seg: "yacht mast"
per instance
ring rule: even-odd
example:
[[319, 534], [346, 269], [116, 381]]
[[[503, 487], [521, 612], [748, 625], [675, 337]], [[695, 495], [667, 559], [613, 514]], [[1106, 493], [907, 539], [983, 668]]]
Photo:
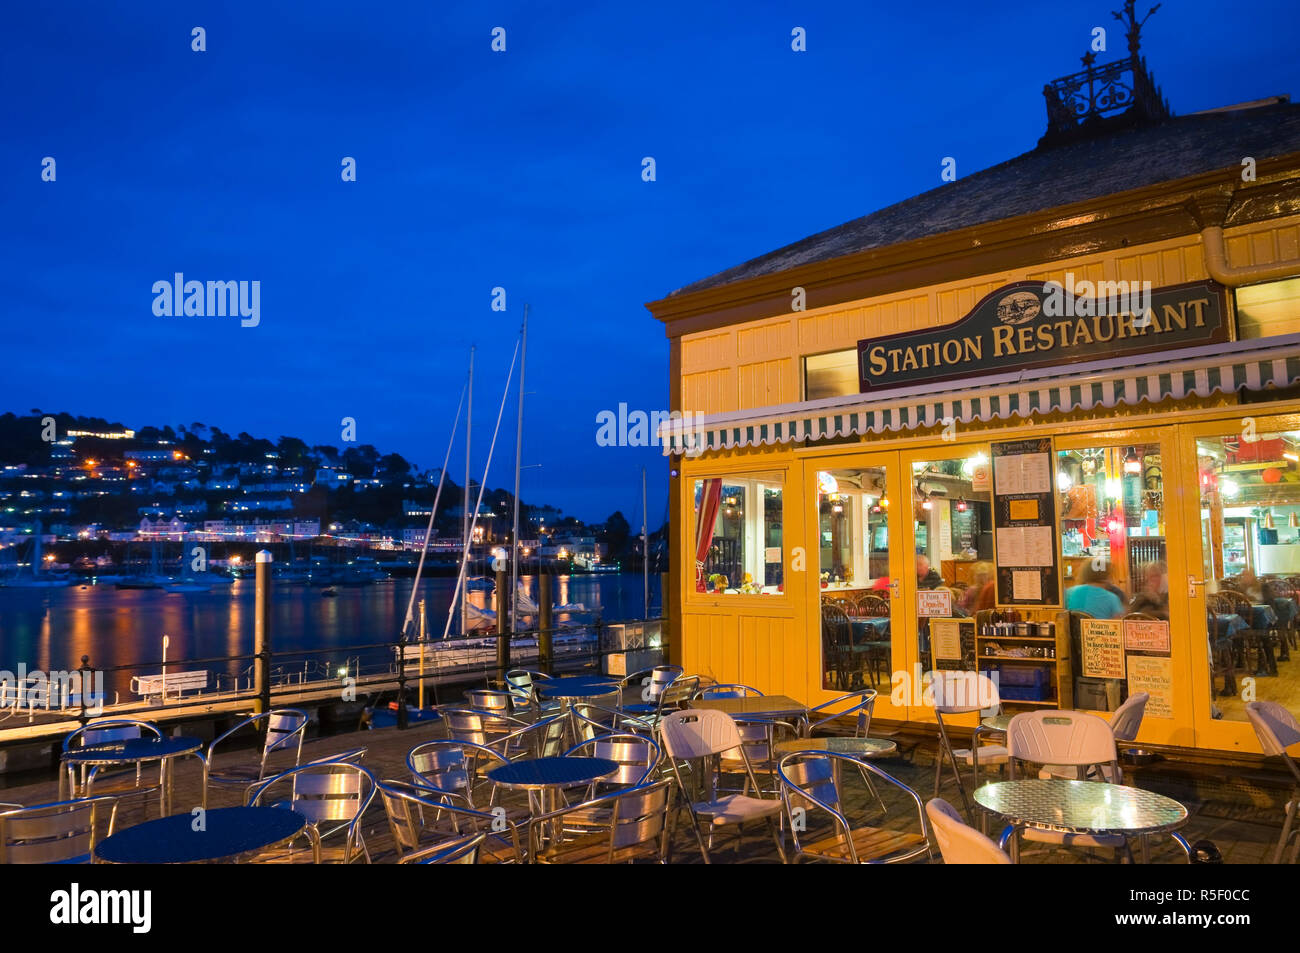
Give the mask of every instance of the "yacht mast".
[[471, 546], [469, 505], [471, 476], [471, 455], [473, 380], [475, 347], [471, 346], [467, 392], [466, 426], [465, 471], [466, 480], [463, 492], [463, 542], [465, 549], [460, 577], [461, 621], [461, 635], [468, 633], [468, 619], [466, 581], [467, 575], [465, 571], [464, 560], [468, 560]]
[[642, 525], [641, 532], [643, 547], [643, 600], [644, 619], [649, 620], [649, 574], [648, 551], [647, 516], [646, 481], [646, 470], [643, 466], [642, 471]]
[[[511, 631], [518, 631], [518, 556], [519, 552], [520, 482], [523, 424], [527, 329], [529, 306], [526, 302], [524, 309], [521, 338], [520, 374], [518, 388], [518, 408], [513, 509], [511, 568], [509, 583], [511, 589], [509, 602]], [[499, 610], [505, 605], [505, 601], [499, 599]]]

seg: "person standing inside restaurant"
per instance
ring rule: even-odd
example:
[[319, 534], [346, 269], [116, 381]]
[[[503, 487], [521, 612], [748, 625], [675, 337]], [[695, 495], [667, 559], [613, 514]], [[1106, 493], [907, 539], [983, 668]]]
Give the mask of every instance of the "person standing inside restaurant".
[[1162, 560], [1145, 566], [1142, 574], [1143, 584], [1142, 589], [1134, 595], [1128, 611], [1150, 615], [1166, 621], [1169, 617], [1169, 601], [1167, 567]]

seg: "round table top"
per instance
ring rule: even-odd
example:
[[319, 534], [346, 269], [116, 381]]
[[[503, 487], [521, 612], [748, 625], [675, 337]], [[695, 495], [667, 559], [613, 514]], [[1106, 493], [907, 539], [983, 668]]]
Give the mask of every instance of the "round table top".
[[584, 698], [610, 694], [620, 691], [620, 681], [598, 676], [577, 675], [561, 677], [542, 681], [537, 681], [534, 685], [538, 693], [549, 698]]
[[64, 761], [82, 764], [110, 764], [150, 760], [190, 754], [202, 748], [203, 740], [192, 736], [156, 737], [150, 736], [90, 745], [68, 751], [62, 755]]
[[228, 807], [208, 809], [202, 815], [202, 829], [194, 830], [200, 816], [187, 813], [151, 820], [118, 832], [97, 844], [94, 851], [97, 858], [110, 863], [163, 864], [218, 860], [261, 849], [287, 840], [303, 830], [308, 820], [304, 816], [287, 809], [275, 807]]
[[585, 784], [607, 777], [618, 770], [620, 764], [610, 759], [587, 757], [544, 757], [532, 759], [522, 759], [494, 768], [488, 772], [489, 779], [505, 787], [520, 789], [532, 789]]
[[986, 784], [975, 791], [975, 799], [981, 806], [1014, 822], [1028, 826], [1070, 833], [1105, 833], [1133, 835], [1173, 830], [1183, 825], [1189, 816], [1186, 807], [1173, 799], [1139, 788], [1102, 782], [1034, 778]]
[[981, 718], [980, 725], [991, 730], [1004, 732], [1008, 729], [1010, 722], [1014, 716], [1010, 714], [1002, 714]]
[[832, 753], [850, 755], [858, 758], [869, 759], [891, 755], [897, 752], [897, 744], [891, 740], [863, 737], [826, 737], [824, 738], [792, 739], [779, 742], [773, 747], [778, 754], [786, 754], [805, 751], [828, 751]]

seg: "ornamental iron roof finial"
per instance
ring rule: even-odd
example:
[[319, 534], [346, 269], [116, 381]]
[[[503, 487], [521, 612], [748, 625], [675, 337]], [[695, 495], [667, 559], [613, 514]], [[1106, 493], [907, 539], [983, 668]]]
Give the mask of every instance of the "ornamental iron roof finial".
[[1130, 56], [1136, 61], [1140, 45], [1140, 33], [1142, 26], [1160, 9], [1161, 3], [1156, 3], [1141, 20], [1136, 19], [1135, 8], [1136, 0], [1126, 0], [1123, 14], [1112, 10], [1112, 16], [1127, 26], [1126, 34]]

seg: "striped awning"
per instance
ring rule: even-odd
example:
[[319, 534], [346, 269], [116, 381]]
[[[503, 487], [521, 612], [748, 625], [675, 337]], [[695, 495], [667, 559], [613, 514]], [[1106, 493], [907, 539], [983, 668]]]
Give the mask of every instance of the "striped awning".
[[1300, 334], [1295, 334], [1020, 372], [981, 378], [976, 387], [969, 381], [950, 381], [894, 390], [877, 397], [865, 394], [709, 416], [686, 413], [661, 425], [659, 437], [666, 453], [695, 455], [712, 450], [767, 445], [917, 429], [1100, 407], [1104, 408], [1246, 390], [1259, 391], [1300, 383]]

